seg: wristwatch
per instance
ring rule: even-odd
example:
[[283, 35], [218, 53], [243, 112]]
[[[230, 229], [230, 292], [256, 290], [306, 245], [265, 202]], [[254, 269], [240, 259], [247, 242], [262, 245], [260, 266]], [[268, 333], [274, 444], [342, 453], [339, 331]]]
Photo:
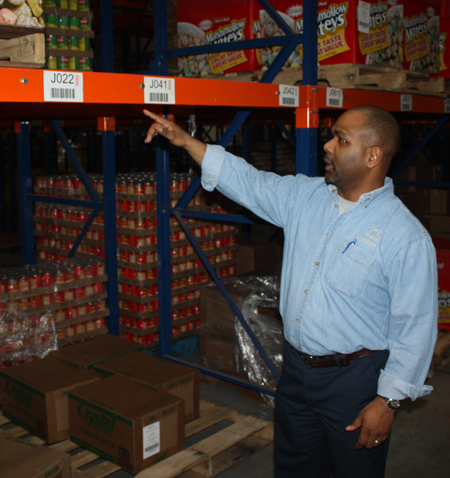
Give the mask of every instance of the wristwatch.
[[385, 402], [391, 410], [395, 410], [399, 408], [400, 406], [400, 401], [392, 398], [388, 398], [380, 396]]

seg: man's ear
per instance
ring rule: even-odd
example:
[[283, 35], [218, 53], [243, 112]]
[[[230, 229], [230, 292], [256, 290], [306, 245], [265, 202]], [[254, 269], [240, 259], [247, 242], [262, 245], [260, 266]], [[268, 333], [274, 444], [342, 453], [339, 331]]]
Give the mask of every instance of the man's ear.
[[372, 169], [378, 166], [381, 162], [383, 158], [383, 152], [381, 148], [377, 146], [373, 147], [368, 148], [367, 153], [367, 157], [366, 164], [368, 168]]

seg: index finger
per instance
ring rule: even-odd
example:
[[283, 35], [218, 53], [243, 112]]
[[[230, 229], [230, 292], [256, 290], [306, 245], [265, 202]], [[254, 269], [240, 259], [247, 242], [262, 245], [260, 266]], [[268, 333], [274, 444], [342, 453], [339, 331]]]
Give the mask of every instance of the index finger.
[[164, 118], [148, 110], [144, 109], [143, 111], [145, 115], [149, 116], [151, 118], [161, 124], [164, 124]]

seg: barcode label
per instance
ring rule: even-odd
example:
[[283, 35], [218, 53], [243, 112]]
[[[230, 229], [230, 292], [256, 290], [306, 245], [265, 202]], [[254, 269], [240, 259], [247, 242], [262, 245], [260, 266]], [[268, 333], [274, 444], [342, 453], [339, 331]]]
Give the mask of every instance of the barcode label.
[[152, 102], [162, 102], [167, 103], [168, 101], [169, 95], [166, 93], [150, 93], [149, 96], [149, 101]]
[[370, 32], [371, 19], [370, 10], [370, 3], [366, 2], [360, 0], [358, 4], [358, 31], [362, 33], [366, 33], [366, 34]]
[[295, 106], [295, 100], [294, 98], [290, 98], [284, 97], [282, 100], [283, 105], [291, 106]]
[[59, 99], [74, 99], [75, 97], [75, 90], [73, 89], [56, 88], [52, 88], [51, 90], [51, 94], [52, 98]]
[[450, 113], [450, 98], [446, 98], [444, 101], [444, 112], [446, 113]]
[[148, 104], [148, 103], [167, 104], [175, 104], [175, 79], [171, 78], [151, 77], [144, 77], [144, 102]]
[[329, 106], [334, 106], [338, 107], [340, 106], [340, 102], [339, 99], [337, 99], [331, 98], [329, 101]]
[[156, 454], [161, 451], [160, 443], [161, 445], [160, 434], [160, 423], [159, 421], [146, 426], [143, 429], [143, 458], [144, 460], [151, 456]]
[[326, 105], [330, 107], [337, 107], [342, 108], [343, 106], [343, 90], [338, 88], [327, 88], [326, 101]]
[[145, 447], [144, 453], [148, 453], [151, 452], [151, 451], [156, 449], [159, 445], [160, 444], [156, 443], [152, 445], [146, 448]]
[[412, 95], [401, 95], [400, 102], [401, 100], [401, 111], [412, 111], [413, 104]]
[[279, 106], [299, 107], [299, 88], [294, 86], [288, 85], [280, 85], [277, 93], [279, 96]]
[[47, 71], [43, 70], [44, 101], [63, 102], [84, 102], [83, 77], [83, 73], [52, 71]]

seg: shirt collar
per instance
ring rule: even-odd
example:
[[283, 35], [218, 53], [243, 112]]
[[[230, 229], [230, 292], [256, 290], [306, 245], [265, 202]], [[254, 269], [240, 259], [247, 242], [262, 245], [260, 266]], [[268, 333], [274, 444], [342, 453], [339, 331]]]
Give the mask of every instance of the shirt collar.
[[[393, 194], [394, 188], [392, 179], [388, 177], [385, 178], [384, 186], [364, 194], [359, 197], [358, 203], [366, 204], [366, 208], [369, 203], [376, 201], [390, 194]], [[337, 190], [336, 186], [332, 185], [328, 185], [328, 189], [331, 194], [337, 194]]]

